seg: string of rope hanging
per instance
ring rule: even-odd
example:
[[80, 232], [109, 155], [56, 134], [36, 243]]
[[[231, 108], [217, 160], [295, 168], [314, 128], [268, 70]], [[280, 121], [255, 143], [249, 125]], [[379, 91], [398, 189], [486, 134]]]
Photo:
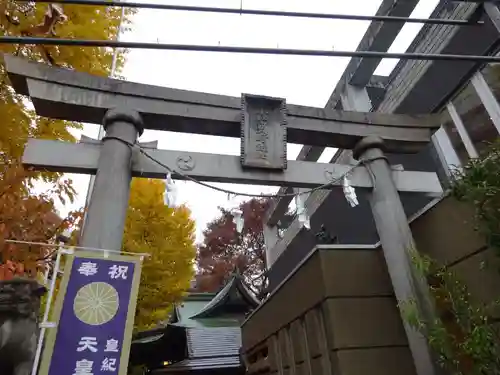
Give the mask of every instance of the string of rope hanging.
[[396, 59], [409, 60], [438, 61], [463, 61], [487, 63], [496, 63], [500, 62], [500, 56], [463, 55], [449, 54], [402, 53], [396, 53], [369, 51], [339, 51], [268, 48], [221, 46], [191, 45], [139, 42], [132, 42], [105, 40], [61, 39], [56, 38], [34, 37], [0, 36], [0, 44], [50, 45], [63, 46], [94, 47], [104, 47], [134, 49], [164, 50], [183, 51], [210, 52], [236, 53], [257, 54], [280, 55], [311, 56], [344, 57]]
[[340, 176], [324, 184], [311, 189], [303, 190], [297, 192], [280, 194], [281, 193], [271, 194], [255, 194], [232, 191], [203, 182], [165, 164], [150, 154], [147, 149], [137, 143], [133, 144], [126, 141], [120, 138], [114, 137], [105, 137], [104, 140], [109, 139], [113, 139], [123, 143], [132, 148], [137, 150], [147, 158], [166, 170], [167, 172], [176, 174], [183, 177], [186, 180], [190, 181], [207, 188], [227, 194], [231, 196], [239, 196], [259, 198], [295, 197], [309, 194], [318, 190], [331, 188], [336, 183], [346, 178], [357, 168], [366, 164], [366, 162], [376, 160], [360, 160]]
[[234, 14], [256, 15], [267, 16], [277, 16], [299, 18], [333, 19], [340, 20], [365, 21], [395, 22], [399, 23], [403, 22], [410, 23], [451, 25], [461, 26], [472, 25], [480, 25], [485, 22], [456, 19], [418, 18], [412, 18], [396, 16], [386, 16], [376, 15], [372, 16], [356, 15], [333, 14], [323, 13], [294, 12], [252, 9], [206, 7], [177, 5], [146, 3], [130, 2], [115, 0], [108, 1], [106, 0], [24, 0], [37, 3], [51, 3], [81, 5], [96, 6], [108, 6], [123, 7], [139, 9], [173, 10], [177, 11], [200, 12]]

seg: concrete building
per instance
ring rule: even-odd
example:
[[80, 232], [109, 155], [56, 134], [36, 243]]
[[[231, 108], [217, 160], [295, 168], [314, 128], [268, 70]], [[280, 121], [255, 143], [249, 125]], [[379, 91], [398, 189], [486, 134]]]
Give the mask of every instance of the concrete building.
[[[442, 114], [442, 128], [434, 135], [432, 144], [425, 150], [417, 154], [387, 154], [392, 166], [417, 171], [436, 171], [445, 187], [454, 168], [459, 167], [471, 157], [477, 156], [485, 147], [485, 143], [497, 137], [500, 129], [500, 108], [495, 98], [499, 73], [495, 65], [478, 62], [401, 60], [387, 77], [377, 76], [373, 74], [382, 59], [352, 58], [324, 109], [337, 109], [411, 114], [438, 113]], [[311, 230], [306, 229], [296, 221], [292, 223], [280, 238], [277, 224], [291, 200], [281, 199], [276, 201], [273, 209], [269, 212], [266, 230], [267, 256], [271, 292], [288, 275], [317, 243], [315, 235], [322, 225], [341, 244], [374, 244], [379, 241], [365, 193], [358, 192], [360, 203], [359, 207], [351, 208], [339, 190], [313, 192], [308, 198], [306, 206], [311, 219]], [[430, 18], [480, 20], [485, 23], [479, 26], [424, 25], [406, 52], [433, 54], [450, 54], [493, 55], [497, 53], [500, 45], [500, 14], [497, 7], [489, 3], [455, 1], [438, 3]], [[404, 24], [372, 22], [358, 46], [359, 51], [388, 51]], [[409, 17], [420, 1], [384, 0], [376, 14]], [[421, 210], [434, 199], [420, 194], [403, 194], [402, 199], [408, 218]], [[304, 146], [297, 159], [314, 161], [320, 157], [324, 148]], [[330, 162], [353, 164], [352, 152], [339, 150]]]

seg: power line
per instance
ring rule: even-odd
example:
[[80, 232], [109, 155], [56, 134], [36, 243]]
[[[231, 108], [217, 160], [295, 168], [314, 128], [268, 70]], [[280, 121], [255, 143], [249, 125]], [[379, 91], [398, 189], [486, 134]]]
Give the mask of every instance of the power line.
[[443, 19], [431, 18], [413, 18], [394, 16], [383, 16], [377, 15], [371, 16], [355, 15], [333, 14], [298, 12], [291, 12], [267, 10], [249, 9], [190, 6], [161, 4], [130, 2], [124, 2], [116, 0], [107, 1], [105, 0], [31, 0], [32, 2], [41, 3], [52, 3], [97, 6], [106, 6], [125, 7], [139, 9], [173, 10], [178, 11], [215, 13], [273, 16], [300, 18], [331, 19], [361, 21], [375, 21], [405, 23], [434, 24], [462, 26], [471, 25], [479, 25], [485, 23], [481, 21], [477, 22], [466, 20]]
[[463, 61], [487, 63], [496, 63], [500, 62], [500, 56], [461, 55], [451, 54], [400, 53], [396, 53], [369, 51], [338, 51], [267, 48], [221, 46], [212, 46], [158, 43], [138, 42], [129, 42], [106, 40], [60, 39], [56, 38], [32, 37], [0, 36], [0, 44], [52, 45], [57, 46], [100, 47], [135, 49], [166, 50], [185, 51], [237, 53], [279, 55], [312, 56], [341, 57], [374, 58], [381, 58], [411, 60], [436, 61]]

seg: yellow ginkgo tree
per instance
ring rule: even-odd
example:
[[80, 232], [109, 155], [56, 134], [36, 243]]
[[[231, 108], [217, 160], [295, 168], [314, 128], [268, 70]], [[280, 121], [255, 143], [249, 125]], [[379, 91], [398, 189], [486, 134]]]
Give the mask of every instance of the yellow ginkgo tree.
[[147, 253], [151, 256], [144, 261], [135, 322], [137, 329], [150, 328], [167, 319], [173, 304], [182, 300], [194, 274], [194, 260], [195, 256], [194, 235], [195, 223], [190, 217], [190, 210], [184, 206], [172, 208], [164, 204], [163, 196], [165, 191], [165, 185], [162, 180], [136, 178], [132, 183], [124, 239], [124, 250], [139, 253]]
[[[38, 3], [26, 1], [2, 0], [0, 4], [0, 36], [26, 36], [60, 38], [94, 39], [105, 40], [116, 39], [119, 29], [122, 12], [121, 8], [62, 4]], [[75, 141], [69, 130], [80, 126], [74, 123], [38, 117], [29, 107], [29, 103], [22, 97], [16, 94], [10, 86], [3, 63], [0, 63], [0, 118], [2, 122], [2, 132], [0, 132], [0, 151], [14, 159], [19, 159], [29, 137]], [[54, 46], [41, 46], [10, 44], [0, 44], [0, 53], [9, 53], [36, 61], [102, 76], [109, 75], [112, 63], [113, 49], [100, 47]], [[118, 73], [124, 65], [124, 49], [118, 52], [116, 68]], [[132, 10], [126, 10], [123, 19], [122, 28], [127, 28], [131, 21]]]
[[[0, 57], [0, 183], [0, 219], [0, 262], [0, 266], [4, 267], [9, 262], [15, 265], [15, 271], [8, 274], [26, 274], [25, 269], [31, 269], [27, 276], [34, 274], [33, 265], [38, 266], [39, 262], [33, 261], [43, 257], [43, 249], [31, 246], [8, 244], [4, 240], [17, 240], [37, 242], [48, 242], [54, 235], [54, 231], [49, 222], [43, 219], [50, 213], [54, 214], [54, 197], [71, 200], [75, 192], [69, 181], [64, 179], [60, 174], [46, 173], [41, 174], [23, 170], [20, 161], [27, 139], [31, 137], [69, 141], [76, 141], [70, 131], [73, 128], [78, 128], [79, 124], [39, 117], [32, 110], [28, 99], [15, 93], [11, 86], [3, 64]], [[123, 9], [115, 7], [81, 6], [65, 4], [38, 3], [30, 1], [0, 0], [0, 36], [25, 36], [59, 38], [102, 39], [116, 39]], [[16, 44], [0, 44], [0, 56], [5, 53], [13, 54], [35, 61], [103, 76], [109, 74], [114, 52], [108, 48], [65, 46], [39, 46]], [[30, 182], [41, 176], [52, 183], [46, 194], [34, 197], [30, 192]], [[119, 51], [116, 65], [118, 73], [124, 64], [124, 51]], [[128, 10], [124, 13], [123, 25], [129, 26], [132, 12]], [[68, 222], [60, 218], [63, 223]]]

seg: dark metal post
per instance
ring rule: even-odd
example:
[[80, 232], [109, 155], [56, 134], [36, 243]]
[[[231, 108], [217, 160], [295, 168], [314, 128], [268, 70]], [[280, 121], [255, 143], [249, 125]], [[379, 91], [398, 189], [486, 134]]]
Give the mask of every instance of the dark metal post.
[[128, 204], [131, 178], [132, 148], [127, 144], [134, 144], [144, 129], [141, 117], [137, 112], [126, 109], [113, 109], [108, 111], [103, 120], [103, 125], [106, 132], [99, 158], [97, 172], [80, 245], [84, 247], [89, 247], [110, 250], [121, 250], [122, 240]]
[[[392, 172], [383, 152], [384, 147], [383, 140], [378, 137], [370, 136], [361, 140], [354, 150], [354, 157], [359, 160], [367, 160], [366, 166], [373, 180], [373, 187], [370, 198], [373, 215], [389, 273], [397, 300], [399, 304], [413, 300], [424, 318], [432, 316], [433, 308], [428, 296], [426, 281], [415, 274], [410, 252], [416, 248], [400, 198], [392, 177]], [[424, 336], [405, 323], [404, 316], [403, 321], [407, 335], [410, 349], [412, 353], [416, 370], [418, 375], [427, 375], [436, 374], [435, 368], [430, 348]]]

